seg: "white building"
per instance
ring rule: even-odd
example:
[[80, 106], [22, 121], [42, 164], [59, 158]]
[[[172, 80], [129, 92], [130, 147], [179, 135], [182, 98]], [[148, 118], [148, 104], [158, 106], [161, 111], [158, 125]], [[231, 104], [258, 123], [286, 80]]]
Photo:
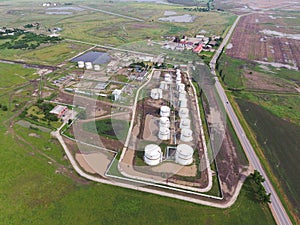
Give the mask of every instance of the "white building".
[[161, 149], [158, 145], [154, 144], [150, 144], [146, 146], [144, 150], [144, 162], [149, 165], [152, 166], [158, 165], [162, 160], [162, 153]]
[[157, 100], [157, 99], [161, 99], [162, 97], [162, 90], [159, 88], [154, 88], [156, 89], [152, 89], [150, 95], [151, 98]]
[[186, 91], [184, 90], [179, 90], [179, 100], [186, 99]]
[[191, 120], [186, 118], [187, 119], [182, 119], [180, 122], [179, 128], [180, 127], [182, 129], [190, 129]]
[[169, 128], [164, 127], [160, 127], [158, 135], [158, 138], [161, 140], [169, 140], [170, 138], [170, 132]]
[[100, 65], [94, 65], [94, 69], [95, 71], [99, 71], [100, 69]]
[[170, 107], [166, 106], [161, 106], [160, 109], [160, 116], [163, 117], [169, 117], [170, 115]]
[[194, 151], [192, 147], [188, 145], [184, 144], [179, 144], [181, 145], [178, 145], [176, 150], [175, 157], [175, 162], [182, 165], [190, 165], [193, 161], [193, 155]]
[[181, 92], [185, 93], [185, 84], [180, 83], [176, 85], [178, 91]]
[[68, 110], [68, 108], [66, 106], [58, 105], [54, 107], [50, 112], [50, 113], [54, 114], [59, 118], [63, 117], [66, 113]]
[[193, 133], [191, 129], [185, 128], [186, 129], [182, 129], [181, 132], [180, 140], [184, 142], [191, 142], [193, 139]]

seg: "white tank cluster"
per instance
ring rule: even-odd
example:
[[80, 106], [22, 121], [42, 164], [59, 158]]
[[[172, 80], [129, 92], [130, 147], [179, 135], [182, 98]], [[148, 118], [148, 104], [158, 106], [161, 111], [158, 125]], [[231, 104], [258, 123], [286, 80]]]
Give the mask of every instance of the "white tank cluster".
[[182, 129], [190, 129], [191, 120], [186, 118], [187, 119], [182, 119], [180, 122], [179, 128], [180, 127]]
[[163, 127], [168, 128], [170, 127], [170, 121], [168, 117], [161, 117], [159, 121], [159, 127]]
[[154, 144], [150, 144], [146, 146], [144, 150], [144, 159], [145, 163], [151, 166], [154, 166], [159, 164], [162, 160], [162, 153], [161, 149], [158, 145]]
[[170, 129], [165, 127], [160, 127], [159, 131], [158, 136], [160, 140], [169, 140], [170, 138]]
[[156, 89], [152, 89], [150, 95], [151, 98], [157, 100], [162, 98], [162, 90], [159, 88], [154, 88]]
[[176, 150], [175, 157], [175, 162], [182, 165], [190, 165], [193, 161], [193, 155], [194, 151], [192, 147], [186, 144], [182, 144], [178, 145]]
[[78, 68], [84, 68], [85, 66], [85, 65], [84, 61], [78, 61]]
[[160, 116], [163, 117], [170, 117], [170, 107], [166, 106], [161, 106], [160, 109]]
[[184, 142], [191, 142], [193, 139], [193, 135], [192, 137], [193, 133], [192, 130], [188, 128], [183, 128], [185, 129], [181, 129], [181, 133], [180, 140]]
[[165, 81], [161, 81], [160, 84], [160, 89], [165, 90], [169, 89], [168, 88], [168, 83]]

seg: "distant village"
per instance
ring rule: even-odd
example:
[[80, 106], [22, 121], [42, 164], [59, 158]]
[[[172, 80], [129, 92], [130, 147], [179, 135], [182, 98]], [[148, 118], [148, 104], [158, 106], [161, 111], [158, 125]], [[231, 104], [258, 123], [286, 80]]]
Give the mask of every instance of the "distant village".
[[210, 52], [214, 52], [216, 47], [222, 42], [222, 37], [214, 35], [208, 37], [203, 34], [200, 31], [200, 33], [196, 35], [193, 37], [189, 37], [185, 35], [181, 37], [175, 36], [166, 36], [162, 37], [166, 40], [162, 43], [162, 48], [181, 51], [186, 50], [191, 50], [196, 53], [200, 53], [202, 51]]

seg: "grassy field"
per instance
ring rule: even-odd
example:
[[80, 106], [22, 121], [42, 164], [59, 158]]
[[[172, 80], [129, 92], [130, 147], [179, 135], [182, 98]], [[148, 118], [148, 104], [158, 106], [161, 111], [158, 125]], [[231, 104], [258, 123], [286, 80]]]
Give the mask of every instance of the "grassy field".
[[15, 64], [15, 65], [10, 64], [0, 63], [0, 92], [1, 94], [1, 90], [5, 89], [13, 87], [11, 86], [16, 86], [25, 82], [31, 79], [37, 78], [39, 76], [38, 75], [34, 69], [23, 68], [23, 67], [24, 66]]
[[274, 173], [280, 182], [280, 184], [284, 189], [288, 197], [295, 207], [294, 210], [299, 216], [300, 208], [299, 196], [300, 190], [300, 185], [298, 177], [298, 172], [300, 169], [298, 159], [300, 156], [299, 151], [300, 127], [275, 116], [258, 105], [242, 99], [236, 99], [237, 102], [245, 118], [255, 134], [258, 142], [262, 148], [265, 156]]
[[129, 123], [123, 120], [120, 120], [108, 118], [108, 119], [99, 120], [95, 121], [88, 122], [83, 124], [83, 129], [89, 132], [96, 133], [102, 136], [117, 140], [119, 139], [123, 140], [126, 137], [129, 126]]

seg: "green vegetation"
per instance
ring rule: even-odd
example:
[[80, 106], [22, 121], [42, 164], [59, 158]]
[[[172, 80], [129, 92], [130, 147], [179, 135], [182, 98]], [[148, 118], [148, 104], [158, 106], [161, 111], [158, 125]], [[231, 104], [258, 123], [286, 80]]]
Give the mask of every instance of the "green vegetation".
[[298, 175], [300, 169], [298, 160], [300, 156], [299, 151], [300, 127], [275, 116], [271, 113], [260, 106], [244, 99], [236, 99], [237, 102], [247, 122], [253, 131], [260, 146], [262, 147], [264, 156], [278, 180], [283, 188], [289, 199], [294, 204], [294, 210], [299, 214], [300, 208], [299, 195], [300, 191], [299, 187], [300, 187], [299, 179], [295, 179]]
[[36, 71], [33, 69], [23, 68], [23, 66], [22, 65], [14, 64], [10, 64], [0, 63], [0, 72], [1, 70], [0, 79], [0, 93], [5, 89], [11, 88], [26, 82], [30, 80], [38, 77], [38, 74], [34, 72]]
[[8, 39], [11, 41], [5, 42], [6, 43], [0, 45], [0, 49], [6, 49], [4, 48], [11, 49], [35, 49], [41, 45], [41, 44], [45, 44], [56, 43], [62, 40], [61, 38], [57, 37], [52, 37], [41, 34], [36, 34], [32, 32], [25, 32], [24, 30], [16, 29], [13, 32], [14, 35], [10, 36], [0, 36], [0, 38], [4, 39]]
[[251, 181], [249, 181], [253, 189], [255, 197], [259, 202], [267, 203], [271, 203], [270, 199], [271, 193], [267, 194], [265, 189], [262, 184], [265, 180], [260, 173], [256, 170], [254, 170], [254, 173], [251, 173], [248, 179]]
[[115, 119], [109, 119], [111, 118], [107, 119], [106, 119], [88, 122], [83, 124], [83, 129], [89, 132], [96, 133], [102, 136], [112, 139], [118, 140], [122, 140], [126, 137], [129, 126], [129, 124], [127, 121]]

